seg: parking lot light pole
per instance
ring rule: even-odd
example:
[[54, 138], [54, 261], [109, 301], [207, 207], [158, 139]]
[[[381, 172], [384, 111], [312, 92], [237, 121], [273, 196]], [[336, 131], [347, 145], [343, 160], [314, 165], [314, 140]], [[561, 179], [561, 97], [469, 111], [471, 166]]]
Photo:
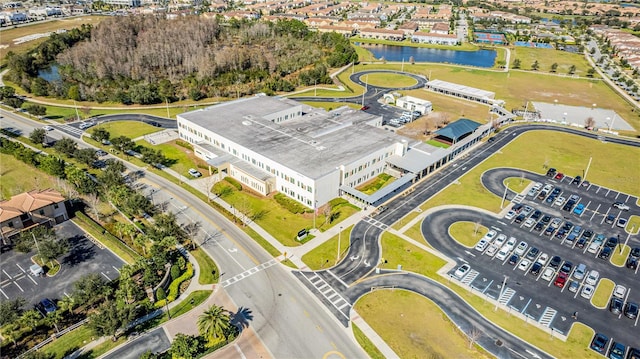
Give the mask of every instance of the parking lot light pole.
[[501, 288], [500, 289], [500, 295], [498, 299], [497, 301], [496, 299], [496, 305], [494, 311], [497, 311], [499, 303], [499, 298], [501, 298], [504, 292], [505, 286], [508, 279], [508, 276], [504, 275], [504, 277]]
[[342, 228], [344, 227], [340, 226], [339, 229], [338, 242], [337, 255], [335, 264], [337, 265], [338, 262], [340, 258], [341, 240], [341, 236]]
[[509, 188], [508, 186], [508, 182], [507, 181], [504, 194], [502, 200], [501, 205], [501, 209], [505, 208], [504, 207], [504, 203], [506, 199], [507, 192]]

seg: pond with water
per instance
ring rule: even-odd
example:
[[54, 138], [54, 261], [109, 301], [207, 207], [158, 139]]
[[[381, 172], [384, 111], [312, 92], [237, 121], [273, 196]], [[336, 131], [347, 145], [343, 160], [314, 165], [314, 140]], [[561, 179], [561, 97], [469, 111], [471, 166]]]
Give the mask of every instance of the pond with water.
[[375, 58], [379, 59], [383, 58], [388, 61], [398, 62], [403, 61], [408, 62], [411, 56], [415, 62], [425, 62], [448, 63], [454, 64], [488, 68], [493, 67], [498, 53], [494, 50], [487, 50], [485, 49], [473, 51], [450, 50], [418, 47], [400, 46], [373, 44], [366, 44], [356, 43], [356, 45], [371, 52]]

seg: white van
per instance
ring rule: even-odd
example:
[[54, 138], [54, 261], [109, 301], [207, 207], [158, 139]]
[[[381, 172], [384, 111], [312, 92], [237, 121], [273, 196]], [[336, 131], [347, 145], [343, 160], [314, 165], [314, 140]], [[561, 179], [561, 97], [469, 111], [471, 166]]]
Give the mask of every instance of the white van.
[[497, 259], [503, 261], [506, 259], [510, 252], [512, 248], [507, 245], [504, 245], [498, 252], [495, 257]]

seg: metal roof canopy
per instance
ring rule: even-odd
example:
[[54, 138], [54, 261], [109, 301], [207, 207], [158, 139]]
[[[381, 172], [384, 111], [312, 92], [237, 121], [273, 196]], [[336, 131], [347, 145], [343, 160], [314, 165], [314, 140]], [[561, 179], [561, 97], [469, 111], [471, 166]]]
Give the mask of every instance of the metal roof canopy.
[[458, 120], [435, 132], [439, 136], [445, 137], [451, 139], [454, 143], [461, 137], [471, 133], [481, 126], [481, 124], [471, 120], [464, 118]]
[[368, 204], [374, 205], [381, 200], [385, 198], [397, 190], [401, 188], [411, 182], [416, 176], [415, 174], [405, 174], [405, 175], [397, 179], [388, 185], [383, 187], [377, 191], [370, 195], [365, 194], [354, 188], [347, 186], [341, 186], [340, 190], [345, 192], [359, 199]]

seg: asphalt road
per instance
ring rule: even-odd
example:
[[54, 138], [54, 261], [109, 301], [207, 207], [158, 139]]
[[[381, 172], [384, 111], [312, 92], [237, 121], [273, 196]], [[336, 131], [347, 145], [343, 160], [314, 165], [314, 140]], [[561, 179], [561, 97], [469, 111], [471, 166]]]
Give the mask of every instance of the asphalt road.
[[117, 349], [104, 356], [103, 359], [136, 359], [146, 352], [149, 351], [153, 353], [161, 353], [169, 349], [171, 345], [171, 343], [163, 328], [158, 328], [149, 332], [145, 333], [121, 346]]

